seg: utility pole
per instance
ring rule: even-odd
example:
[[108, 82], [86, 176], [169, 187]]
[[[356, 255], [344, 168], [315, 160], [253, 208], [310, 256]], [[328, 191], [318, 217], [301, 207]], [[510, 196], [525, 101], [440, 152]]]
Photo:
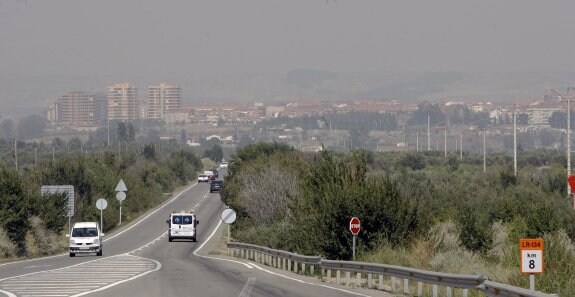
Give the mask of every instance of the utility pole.
[[[567, 177], [568, 179], [571, 175], [571, 157], [570, 124], [570, 99], [565, 97], [555, 90], [551, 88], [551, 91], [555, 93], [561, 101], [567, 101], [567, 129], [566, 134], [567, 160]], [[572, 199], [571, 196], [571, 189], [567, 181], [567, 191], [568, 199]]]
[[14, 141], [14, 152], [15, 164], [16, 172], [20, 171], [19, 170], [18, 165], [18, 159], [17, 142], [17, 138], [15, 138]]
[[445, 126], [445, 131], [443, 139], [443, 155], [446, 159], [447, 157], [447, 126]]
[[460, 131], [460, 159], [462, 159], [463, 143], [462, 138], [462, 134]]
[[430, 143], [430, 116], [428, 113], [428, 119], [427, 123], [428, 121], [427, 130], [427, 137], [428, 145], [427, 150], [429, 151], [431, 150]]
[[110, 121], [108, 117], [107, 124], [107, 145], [109, 148], [110, 144]]
[[514, 153], [513, 151], [514, 157], [514, 174], [516, 178], [517, 176], [517, 135], [516, 130], [517, 132], [516, 124], [516, 120], [517, 116], [516, 112], [516, 108], [514, 108], [513, 117], [513, 121], [514, 139]]
[[483, 172], [486, 172], [486, 128], [484, 129], [483, 138]]

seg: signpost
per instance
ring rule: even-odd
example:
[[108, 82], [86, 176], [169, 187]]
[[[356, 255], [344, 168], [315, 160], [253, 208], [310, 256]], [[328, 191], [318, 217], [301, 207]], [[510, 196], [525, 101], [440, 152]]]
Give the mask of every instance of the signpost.
[[127, 188], [125, 184], [121, 178], [115, 189], [118, 193], [116, 195], [117, 200], [120, 202], [119, 215], [119, 223], [121, 226], [122, 220], [122, 201], [124, 201], [126, 197], [126, 194]]
[[356, 239], [356, 237], [361, 229], [360, 220], [356, 217], [352, 217], [349, 224], [349, 228], [353, 236], [353, 260], [355, 260]]
[[230, 240], [230, 224], [232, 224], [236, 219], [236, 213], [233, 209], [229, 208], [227, 208], [223, 210], [221, 216], [222, 221], [228, 225], [228, 243]]
[[100, 210], [101, 214], [101, 222], [100, 227], [103, 233], [104, 228], [103, 225], [103, 211], [107, 206], [107, 202], [105, 199], [101, 198], [96, 201], [96, 207]]
[[520, 239], [520, 245], [521, 273], [525, 274], [529, 274], [530, 280], [530, 290], [535, 291], [535, 278], [534, 274], [543, 273], [544, 268], [543, 261], [543, 250], [544, 248], [543, 239]]

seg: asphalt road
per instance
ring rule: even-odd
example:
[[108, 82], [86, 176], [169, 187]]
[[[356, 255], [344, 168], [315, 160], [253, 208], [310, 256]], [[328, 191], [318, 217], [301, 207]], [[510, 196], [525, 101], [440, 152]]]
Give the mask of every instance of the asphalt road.
[[[112, 234], [106, 234], [102, 257], [79, 255], [70, 259], [68, 253], [50, 257], [0, 265], [0, 296], [149, 296], [238, 296], [242, 297], [261, 296], [391, 296], [381, 291], [345, 287], [327, 284], [316, 278], [298, 275], [241, 259], [210, 253], [222, 239], [222, 235], [226, 230], [219, 217], [224, 207], [217, 193], [209, 194], [209, 184], [194, 184], [175, 196], [166, 203]], [[199, 221], [197, 242], [185, 241], [168, 242], [166, 219], [172, 210], [193, 209]]]

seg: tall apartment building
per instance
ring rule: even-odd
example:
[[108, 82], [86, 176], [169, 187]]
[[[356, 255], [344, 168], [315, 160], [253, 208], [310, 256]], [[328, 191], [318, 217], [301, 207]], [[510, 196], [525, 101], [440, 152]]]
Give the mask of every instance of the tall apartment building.
[[147, 118], [152, 119], [160, 119], [164, 120], [167, 113], [174, 112], [178, 111], [181, 107], [181, 88], [177, 86], [164, 83], [159, 84], [161, 85], [155, 86], [149, 86], [149, 94], [147, 114]]
[[73, 127], [96, 127], [105, 123], [107, 115], [107, 99], [104, 93], [91, 93], [84, 91], [72, 91], [65, 94], [59, 99], [53, 112], [54, 118], [58, 126]]
[[139, 108], [137, 92], [137, 88], [127, 83], [120, 83], [107, 87], [108, 111], [108, 120], [132, 121], [139, 118]]

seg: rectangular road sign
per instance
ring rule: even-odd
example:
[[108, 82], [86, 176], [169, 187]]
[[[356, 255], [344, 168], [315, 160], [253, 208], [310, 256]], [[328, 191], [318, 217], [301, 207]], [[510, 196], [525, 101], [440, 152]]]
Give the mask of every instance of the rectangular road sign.
[[520, 239], [520, 249], [521, 273], [528, 274], [543, 273], [544, 270], [543, 253], [544, 248], [543, 239]]
[[68, 198], [68, 205], [67, 217], [72, 217], [74, 214], [74, 186], [72, 185], [44, 185], [42, 186], [41, 187], [41, 194], [43, 195], [47, 194], [66, 193]]

